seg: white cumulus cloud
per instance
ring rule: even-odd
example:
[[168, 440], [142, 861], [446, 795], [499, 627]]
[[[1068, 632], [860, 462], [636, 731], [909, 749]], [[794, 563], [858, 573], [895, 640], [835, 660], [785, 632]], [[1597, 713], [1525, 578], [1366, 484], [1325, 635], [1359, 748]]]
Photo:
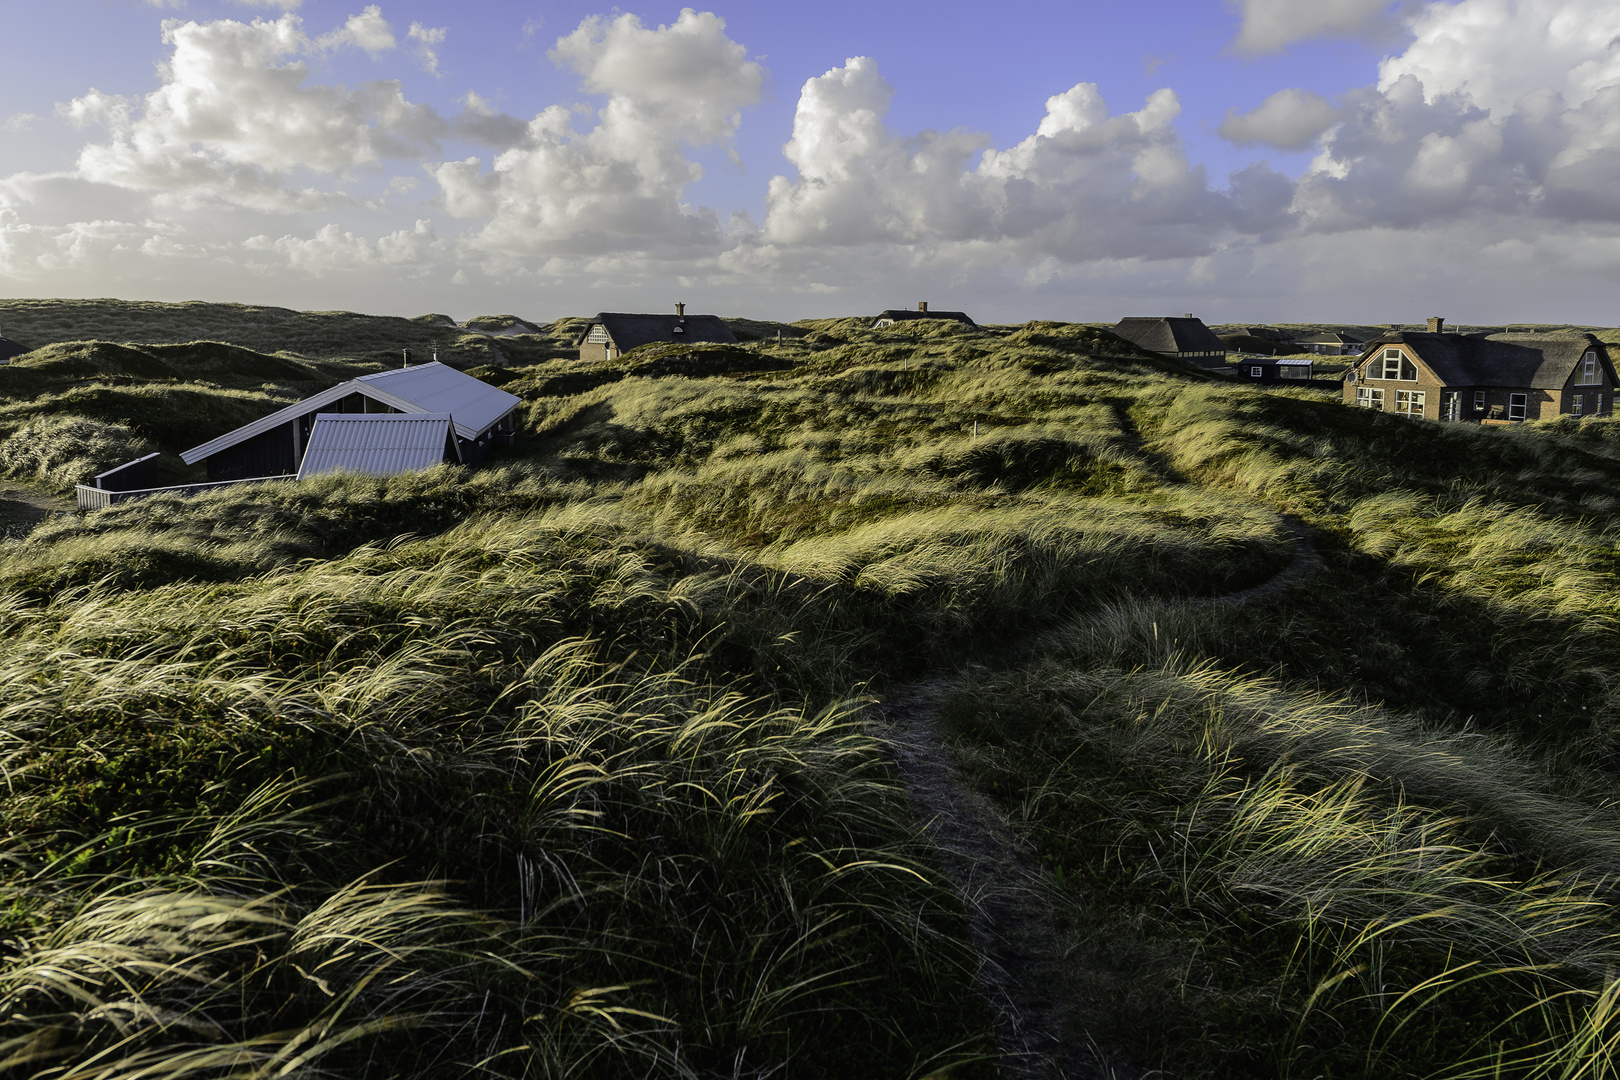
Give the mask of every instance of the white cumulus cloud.
[[429, 74], [438, 75], [438, 58], [437, 51], [447, 36], [447, 28], [428, 28], [417, 22], [412, 22], [408, 31], [408, 38], [417, 43], [416, 50], [418, 57], [424, 68]]
[[310, 82], [302, 54], [345, 43], [367, 49], [382, 49], [386, 25], [374, 7], [350, 19], [342, 30], [312, 42], [295, 14], [247, 23], [231, 20], [165, 23], [164, 41], [173, 47], [159, 88], [137, 99], [90, 91], [59, 109], [72, 122], [105, 126], [109, 139], [85, 146], [78, 159], [79, 174], [96, 182], [266, 210], [300, 210], [331, 204], [333, 194], [285, 187], [282, 178], [300, 168], [331, 175], [376, 165], [385, 157], [413, 157], [432, 150], [449, 126], [431, 108], [406, 102], [397, 81], [375, 81], [353, 90]]
[[986, 137], [963, 130], [905, 136], [890, 130], [884, 119], [893, 91], [870, 58], [859, 57], [804, 84], [786, 157], [797, 167], [797, 177], [777, 176], [769, 184], [762, 240], [781, 255], [795, 248], [903, 245], [912, 257], [1012, 263], [1028, 267], [1110, 258], [1166, 258], [1205, 255], [1222, 232], [1271, 230], [1283, 225], [1293, 188], [1286, 179], [1258, 165], [1233, 177], [1231, 193], [1211, 192], [1202, 168], [1189, 163], [1173, 122], [1180, 112], [1179, 100], [1169, 88], [1157, 91], [1135, 112], [1112, 115], [1094, 83], [1082, 83], [1046, 101], [1046, 114], [1035, 132], [1006, 150], [985, 149]]
[[[727, 38], [723, 19], [687, 8], [672, 24], [648, 28], [635, 15], [588, 19], [557, 43], [551, 58], [578, 71], [585, 89], [608, 96], [591, 130], [575, 131], [573, 111], [558, 104], [546, 108], [527, 124], [519, 144], [497, 155], [486, 172], [480, 158], [444, 163], [432, 168], [447, 210], [455, 216], [488, 219], [474, 239], [475, 246], [519, 254], [586, 254], [628, 250], [690, 254], [714, 253], [724, 241], [717, 215], [682, 202], [684, 188], [701, 177], [702, 169], [684, 155], [685, 147], [723, 142], [736, 132], [743, 108], [759, 100], [765, 74], [743, 46]], [[470, 98], [465, 127], [498, 136], [505, 123], [492, 116], [477, 117]]]

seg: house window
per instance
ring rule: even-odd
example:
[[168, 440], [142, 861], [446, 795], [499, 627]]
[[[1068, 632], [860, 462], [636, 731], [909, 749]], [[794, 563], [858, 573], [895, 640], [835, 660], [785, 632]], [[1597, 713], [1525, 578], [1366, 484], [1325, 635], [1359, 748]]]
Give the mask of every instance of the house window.
[[1476, 390], [1473, 394], [1473, 410], [1476, 412], [1484, 411], [1486, 404], [1486, 392], [1482, 390]]
[[1424, 412], [1426, 394], [1422, 391], [1415, 391], [1397, 390], [1395, 396], [1395, 412], [1400, 415], [1422, 417]]
[[1522, 421], [1526, 418], [1527, 404], [1527, 393], [1512, 393], [1510, 397], [1508, 412], [1508, 420], [1513, 421]]
[[1386, 349], [1382, 357], [1382, 379], [1393, 380], [1415, 381], [1417, 376], [1415, 367], [1399, 349]]
[[1279, 370], [1279, 377], [1286, 379], [1308, 379], [1312, 371], [1304, 365], [1294, 364], [1281, 366]]
[[1362, 386], [1358, 388], [1357, 401], [1358, 406], [1368, 408], [1379, 411], [1383, 411], [1384, 405], [1384, 389]]
[[589, 331], [586, 339], [588, 343], [604, 344], [609, 340], [604, 326], [597, 324], [591, 327]]
[[1253, 377], [1261, 377], [1263, 373], [1263, 368], [1260, 366], [1251, 366], [1248, 373]]
[[1578, 382], [1583, 385], [1591, 385], [1601, 383], [1601, 377], [1598, 368], [1598, 363], [1595, 352], [1589, 351], [1583, 355], [1581, 370], [1581, 375]]
[[1571, 414], [1579, 417], [1582, 413], [1584, 399], [1584, 395], [1580, 394], [1572, 395], [1571, 408]]

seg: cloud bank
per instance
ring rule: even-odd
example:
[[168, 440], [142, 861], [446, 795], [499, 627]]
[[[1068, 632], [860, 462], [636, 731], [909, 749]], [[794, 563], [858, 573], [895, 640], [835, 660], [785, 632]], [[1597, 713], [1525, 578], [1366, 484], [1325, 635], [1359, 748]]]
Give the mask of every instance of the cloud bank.
[[[86, 138], [70, 171], [0, 176], [0, 276], [22, 284], [91, 276], [116, 281], [306, 279], [597, 283], [666, 279], [753, 295], [868, 294], [905, 280], [1044, 295], [1073, 286], [1152, 295], [1280, 296], [1307, 288], [1355, 292], [1347, 266], [1388, 287], [1392, 266], [1418, 280], [1480, 283], [1479, 273], [1585, 282], [1620, 277], [1620, 47], [1620, 10], [1592, 0], [1459, 0], [1402, 15], [1409, 40], [1358, 88], [1330, 99], [1302, 88], [1280, 88], [1250, 111], [1228, 110], [1218, 133], [1232, 145], [1316, 153], [1290, 176], [1259, 160], [1219, 177], [1189, 157], [1176, 90], [1165, 86], [1119, 109], [1088, 80], [1051, 95], [1035, 128], [1004, 147], [970, 129], [898, 131], [889, 120], [897, 93], [872, 56], [854, 56], [801, 85], [779, 165], [763, 161], [762, 217], [694, 200], [704, 154], [736, 157], [734, 138], [766, 91], [769, 72], [716, 14], [689, 9], [657, 26], [630, 14], [589, 18], [556, 39], [546, 58], [595, 102], [553, 102], [527, 117], [506, 114], [476, 88], [461, 92], [455, 116], [408, 99], [402, 78], [340, 84], [320, 73], [347, 54], [443, 77], [438, 58], [451, 29], [412, 23], [401, 33], [374, 4], [314, 30], [285, 3], [276, 18], [165, 21], [157, 87], [139, 96], [87, 90], [59, 106], [55, 121], [18, 115], [8, 125], [73, 124]], [[1353, 0], [1312, 5], [1246, 0], [1236, 48], [1263, 53], [1315, 36], [1376, 32], [1401, 9]]]

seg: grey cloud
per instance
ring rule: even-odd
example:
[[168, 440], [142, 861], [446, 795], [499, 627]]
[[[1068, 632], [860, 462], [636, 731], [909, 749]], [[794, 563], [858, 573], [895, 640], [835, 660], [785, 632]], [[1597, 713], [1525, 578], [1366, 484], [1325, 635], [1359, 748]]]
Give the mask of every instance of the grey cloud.
[[1310, 91], [1290, 88], [1272, 94], [1254, 110], [1243, 114], [1231, 108], [1216, 132], [1223, 138], [1239, 146], [1261, 143], [1283, 150], [1302, 150], [1314, 144], [1341, 116], [1341, 110], [1326, 99]]

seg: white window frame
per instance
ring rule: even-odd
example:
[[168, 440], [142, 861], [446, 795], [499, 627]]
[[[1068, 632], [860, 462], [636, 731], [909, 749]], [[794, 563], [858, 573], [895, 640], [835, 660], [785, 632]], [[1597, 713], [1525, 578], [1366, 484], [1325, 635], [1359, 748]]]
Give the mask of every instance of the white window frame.
[[1475, 390], [1473, 393], [1473, 410], [1476, 412], [1483, 412], [1486, 408], [1486, 391], [1482, 390]]
[[[1392, 348], [1385, 350], [1381, 358], [1380, 378], [1387, 381], [1416, 381], [1417, 376], [1415, 366], [1401, 350]], [[1408, 369], [1411, 373], [1407, 374]]]
[[1395, 395], [1395, 413], [1399, 415], [1423, 417], [1426, 405], [1426, 391], [1396, 390]]
[[1583, 355], [1581, 374], [1577, 385], [1588, 385], [1601, 384], [1602, 378], [1595, 351], [1588, 351]]
[[1510, 393], [1507, 414], [1508, 421], [1523, 422], [1527, 417], [1528, 393]]
[[1249, 367], [1249, 373], [1251, 377], [1259, 378], [1263, 376], [1263, 366], [1258, 365], [1254, 365]]
[[1582, 415], [1585, 394], [1572, 394], [1570, 414], [1574, 416], [1578, 416]]
[[1384, 411], [1384, 400], [1385, 396], [1383, 387], [1371, 387], [1363, 385], [1358, 388], [1357, 405], [1377, 411]]

